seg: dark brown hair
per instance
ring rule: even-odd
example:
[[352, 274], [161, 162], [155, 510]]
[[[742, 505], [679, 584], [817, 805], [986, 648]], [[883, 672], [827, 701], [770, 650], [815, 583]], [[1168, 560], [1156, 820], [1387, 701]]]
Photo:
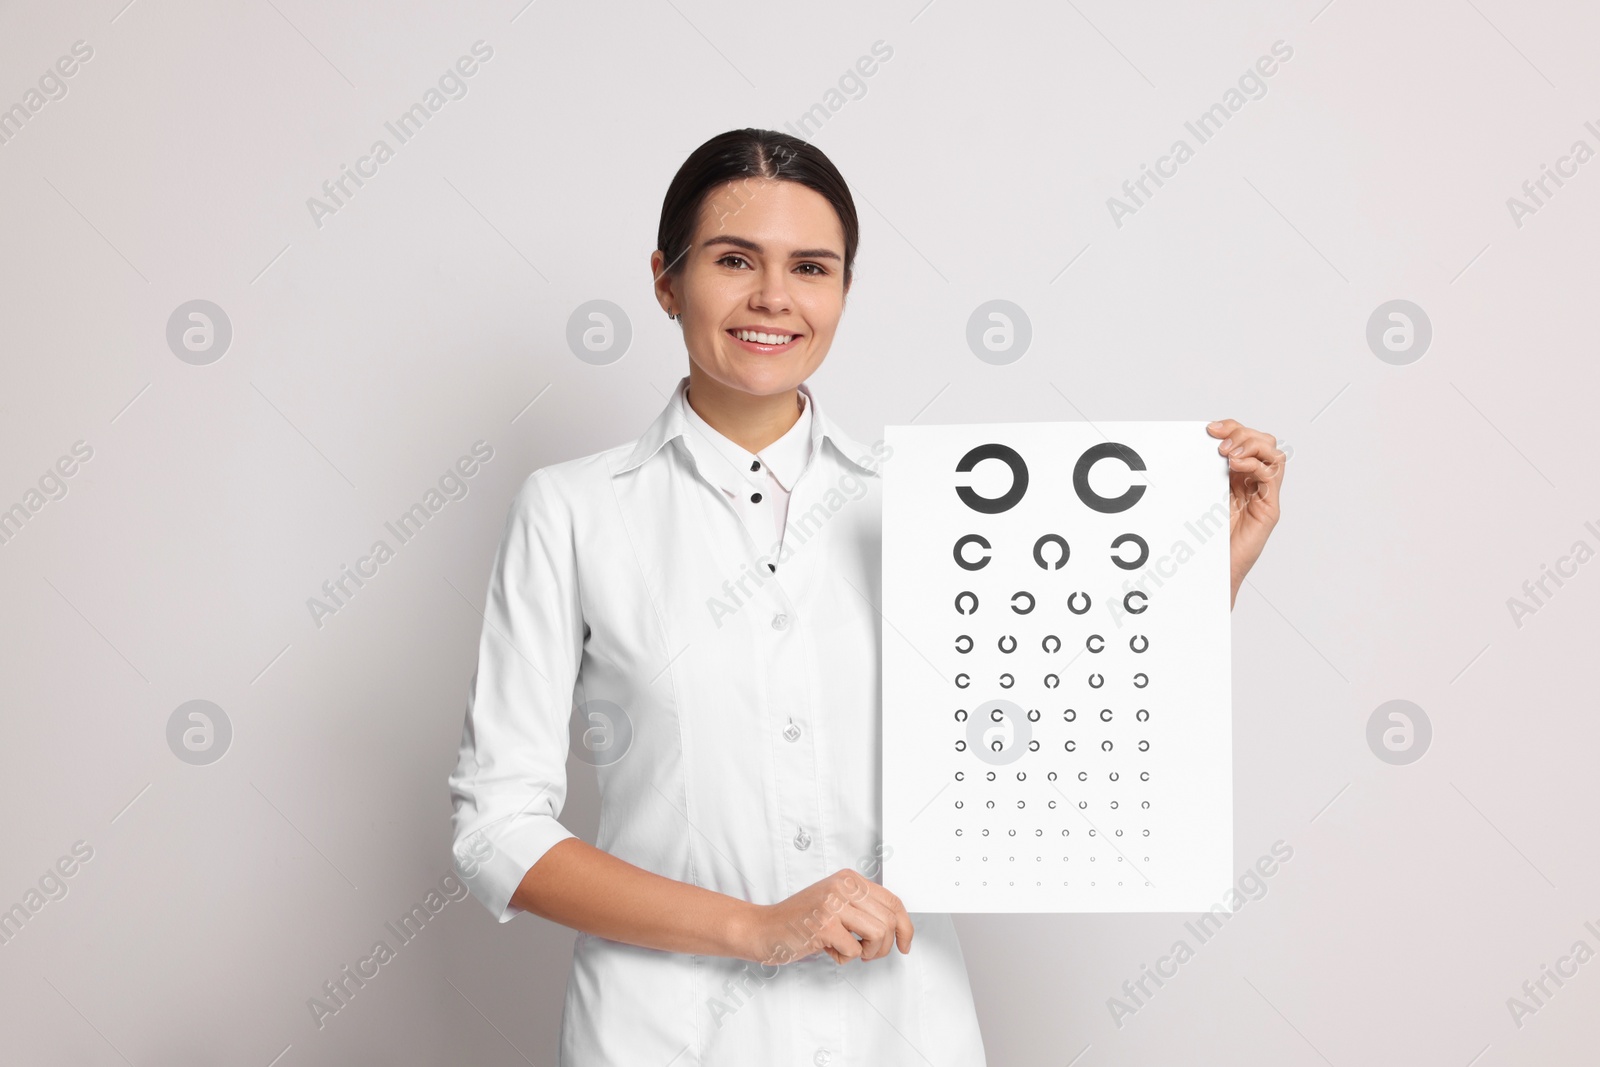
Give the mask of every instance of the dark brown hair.
[[704, 201], [711, 192], [729, 182], [755, 178], [794, 181], [817, 192], [831, 203], [839, 219], [844, 237], [843, 284], [849, 287], [859, 236], [858, 219], [849, 189], [840, 173], [826, 155], [810, 143], [782, 132], [748, 128], [725, 132], [706, 141], [691, 153], [676, 173], [664, 197], [656, 247], [665, 255], [664, 273], [678, 274], [695, 232]]

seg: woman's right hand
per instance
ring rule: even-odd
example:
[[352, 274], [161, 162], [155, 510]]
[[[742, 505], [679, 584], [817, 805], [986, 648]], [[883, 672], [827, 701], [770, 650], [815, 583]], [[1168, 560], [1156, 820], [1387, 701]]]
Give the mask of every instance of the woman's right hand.
[[783, 965], [824, 951], [839, 965], [854, 959], [870, 960], [885, 957], [896, 943], [903, 954], [909, 952], [914, 929], [904, 905], [897, 896], [854, 869], [843, 868], [774, 905], [756, 905], [748, 933], [749, 953], [744, 957], [756, 962]]

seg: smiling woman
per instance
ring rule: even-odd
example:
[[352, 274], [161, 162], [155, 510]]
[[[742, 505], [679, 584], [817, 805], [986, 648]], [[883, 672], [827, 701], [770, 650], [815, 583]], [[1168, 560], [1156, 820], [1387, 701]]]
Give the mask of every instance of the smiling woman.
[[[858, 239], [857, 214], [843, 177], [814, 145], [774, 131], [741, 129], [712, 138], [689, 155], [668, 187], [651, 264], [656, 299], [681, 326], [689, 367], [658, 419], [636, 441], [534, 471], [514, 501], [493, 571], [452, 792], [456, 845], [477, 841], [484, 859], [461, 877], [501, 922], [525, 910], [577, 930], [560, 1039], [562, 1067], [682, 1063], [719, 1067], [778, 1062], [983, 1067], [985, 1056], [961, 948], [950, 914], [912, 914], [880, 880], [880, 649], [881, 459], [832, 422], [805, 381], [826, 358], [845, 306]], [[595, 767], [602, 808], [594, 846], [561, 825], [569, 751]], [[737, 610], [706, 610], [737, 584]], [[583, 694], [584, 728], [571, 728], [574, 694]]]

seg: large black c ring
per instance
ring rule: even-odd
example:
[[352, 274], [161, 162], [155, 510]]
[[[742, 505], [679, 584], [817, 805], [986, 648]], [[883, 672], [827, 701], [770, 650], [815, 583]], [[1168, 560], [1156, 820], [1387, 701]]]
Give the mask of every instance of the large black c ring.
[[[1130, 614], [1136, 614], [1143, 613], [1148, 608], [1148, 596], [1141, 590], [1134, 590], [1125, 595], [1123, 603], [1125, 611]], [[1144, 602], [1140, 607], [1136, 608], [1132, 607], [1130, 602], [1134, 597], [1138, 597]]]
[[[1068, 607], [1071, 612], [1075, 614], [1081, 615], [1087, 612], [1091, 605], [1092, 601], [1088, 594], [1079, 591], [1075, 591], [1068, 596]], [[1081, 608], [1076, 606], [1076, 598], [1081, 596], [1084, 604]]]
[[[970, 591], [962, 591], [956, 595], [954, 603], [956, 609], [959, 614], [966, 615], [974, 614], [977, 610], [979, 601], [977, 595]], [[971, 608], [963, 610], [962, 604], [964, 599], [970, 599]]]
[[[1012, 606], [1012, 610], [1018, 614], [1026, 614], [1031, 612], [1036, 605], [1035, 599], [1031, 593], [1024, 590], [1014, 593], [1011, 599]], [[1019, 597], [1026, 598], [1028, 606], [1025, 608], [1018, 607], [1016, 602]]]
[[983, 497], [968, 486], [957, 486], [956, 491], [962, 502], [975, 511], [986, 514], [997, 514], [1013, 508], [1022, 498], [1028, 485], [1028, 470], [1023, 458], [1013, 449], [1000, 443], [988, 443], [969, 450], [956, 464], [956, 473], [971, 472], [978, 462], [987, 459], [999, 459], [1010, 467], [1012, 475], [1012, 484], [1006, 493], [997, 498]]
[[1073, 480], [1074, 488], [1080, 500], [1091, 509], [1103, 513], [1118, 513], [1129, 509], [1140, 500], [1148, 486], [1142, 485], [1131, 486], [1118, 498], [1106, 498], [1098, 495], [1090, 488], [1088, 478], [1090, 470], [1096, 462], [1108, 458], [1120, 459], [1130, 470], [1143, 471], [1146, 467], [1142, 459], [1132, 448], [1118, 443], [1104, 442], [1086, 449], [1074, 467]]

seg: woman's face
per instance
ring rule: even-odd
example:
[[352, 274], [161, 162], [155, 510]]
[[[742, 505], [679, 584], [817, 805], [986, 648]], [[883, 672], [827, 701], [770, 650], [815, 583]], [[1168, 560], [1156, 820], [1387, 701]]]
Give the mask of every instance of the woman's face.
[[659, 250], [651, 257], [658, 298], [668, 311], [678, 311], [690, 359], [701, 372], [728, 388], [758, 395], [772, 395], [791, 390], [810, 376], [827, 354], [843, 309], [846, 291], [843, 282], [844, 234], [836, 212], [824, 196], [794, 181], [743, 178], [710, 192], [703, 205], [696, 233], [676, 275], [663, 275], [664, 257]]

